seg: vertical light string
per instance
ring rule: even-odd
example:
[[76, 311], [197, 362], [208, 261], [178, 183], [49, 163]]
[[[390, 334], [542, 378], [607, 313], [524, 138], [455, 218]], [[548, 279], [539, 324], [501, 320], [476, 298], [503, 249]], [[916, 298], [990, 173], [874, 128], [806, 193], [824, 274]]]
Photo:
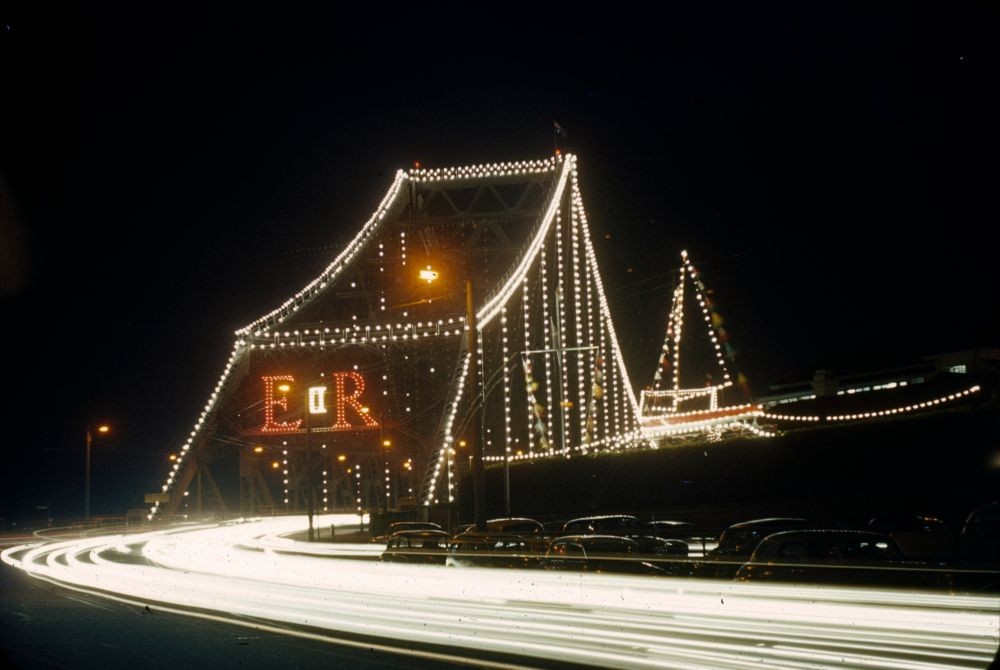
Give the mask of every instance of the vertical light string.
[[552, 313], [550, 305], [550, 294], [548, 289], [547, 250], [543, 245], [541, 252], [540, 275], [541, 281], [543, 329], [543, 340], [545, 375], [544, 380], [546, 391], [546, 427], [549, 451], [553, 449], [555, 444], [554, 437], [554, 412], [552, 354], [554, 336], [551, 323]]
[[387, 510], [391, 509], [390, 505], [391, 501], [391, 479], [390, 460], [388, 452], [386, 448], [384, 467], [385, 491], [385, 506]]
[[461, 372], [457, 376], [456, 391], [449, 408], [447, 417], [442, 432], [442, 442], [430, 481], [424, 502], [425, 506], [438, 502], [435, 493], [438, 480], [441, 476], [441, 469], [445, 467], [445, 479], [449, 488], [453, 483], [451, 479], [451, 456], [454, 452], [453, 447], [454, 442], [453, 427], [458, 408], [461, 401], [468, 376], [468, 370], [470, 362], [469, 354], [464, 354]]
[[[558, 361], [561, 368], [560, 401], [560, 417], [569, 409], [567, 404], [566, 389], [568, 377], [568, 369], [565, 351], [564, 351], [566, 339], [565, 333], [567, 325], [566, 314], [566, 297], [565, 286], [566, 272], [563, 248], [563, 233], [562, 214], [561, 210], [556, 210], [555, 222], [557, 279], [556, 285], [557, 307], [559, 318], [559, 329], [556, 335], [557, 339], [555, 345], [558, 350]], [[572, 448], [570, 435], [565, 434], [568, 427], [568, 422], [560, 420], [560, 425], [562, 453], [568, 456], [568, 451]]]
[[[623, 444], [638, 440], [638, 419], [639, 409], [616, 335], [592, 243], [587, 236], [587, 256], [590, 272], [593, 278], [602, 316], [609, 340], [616, 367], [613, 378], [620, 378], [624, 416], [624, 422], [629, 432], [616, 431], [616, 439]], [[573, 201], [578, 210], [582, 225], [587, 231], [588, 223], [579, 187], [576, 162], [574, 157], [572, 176], [572, 193]]]
[[509, 462], [511, 455], [512, 434], [511, 429], [511, 394], [509, 368], [509, 354], [507, 316], [507, 311], [505, 306], [501, 311], [501, 337], [502, 373], [504, 414], [505, 458]]
[[724, 381], [716, 386], [721, 388], [731, 386], [732, 382], [717, 335], [705, 297], [706, 290], [697, 271], [691, 263], [686, 253], [682, 251], [682, 258], [685, 266], [690, 275], [695, 288], [696, 297], [702, 312], [706, 325], [708, 336], [712, 344], [718, 365], [722, 372]]
[[571, 206], [569, 211], [570, 225], [570, 242], [569, 251], [571, 258], [571, 264], [573, 284], [573, 331], [576, 354], [577, 399], [575, 405], [578, 413], [580, 439], [577, 448], [581, 453], [586, 453], [589, 447], [587, 382], [587, 367], [585, 362], [584, 343], [582, 323], [583, 317], [582, 288], [579, 257], [580, 245], [577, 214], [576, 208]]
[[[684, 322], [684, 297], [686, 272], [683, 266], [680, 273], [678, 288], [679, 298], [675, 303], [677, 307], [672, 316], [674, 344], [673, 351], [672, 383], [674, 392], [671, 411], [677, 412], [680, 399], [677, 393], [680, 387], [680, 370], [681, 364], [680, 351]], [[683, 256], [686, 260], [686, 252], [682, 252]]]
[[680, 288], [679, 283], [674, 289], [672, 295], [671, 306], [668, 315], [668, 322], [665, 336], [657, 366], [654, 374], [652, 388], [654, 390], [660, 390], [664, 370], [673, 365], [673, 342], [676, 312], [678, 308], [678, 302], [680, 294], [678, 290]]
[[[289, 472], [288, 449], [283, 449], [282, 454], [283, 456], [282, 460], [283, 470], [283, 491], [284, 495], [283, 498], [287, 513], [289, 506]], [[283, 446], [287, 446], [287, 441], [283, 441]]]
[[[533, 382], [533, 375], [529, 373], [530, 367], [530, 354], [522, 354], [521, 363], [524, 368], [526, 409], [527, 427], [527, 452], [530, 458], [534, 456], [534, 450], [535, 438], [534, 433], [536, 424], [535, 413], [535, 406], [536, 402], [533, 390], [529, 387]], [[530, 324], [530, 303], [529, 282], [527, 274], [523, 280], [522, 291], [522, 304], [524, 335], [522, 351], [530, 351], [532, 347]]]
[[453, 466], [455, 454], [453, 443], [451, 443], [446, 449], [446, 475], [447, 497], [448, 502], [450, 503], [454, 501], [453, 490], [454, 490], [453, 471]]
[[[605, 378], [603, 368], [603, 360], [602, 351], [599, 347], [595, 349], [589, 349], [586, 355], [589, 362], [587, 368], [589, 374], [588, 397], [588, 416], [589, 428], [588, 432], [592, 437], [596, 436], [598, 442], [603, 443], [606, 437], [601, 429], [604, 424], [605, 415], [598, 412], [599, 405], [598, 400], [604, 397], [603, 387]], [[594, 327], [594, 309], [592, 289], [592, 278], [589, 272], [584, 271], [583, 279], [586, 333], [586, 347], [593, 347], [597, 346]], [[586, 251], [589, 241], [589, 234], [586, 226], [581, 226], [583, 241], [580, 249], [581, 263], [586, 269], [587, 261]]]
[[363, 512], [362, 497], [362, 489], [361, 466], [359, 463], [354, 466], [357, 514], [360, 516]]
[[478, 388], [473, 381], [472, 399], [473, 403], [481, 403], [479, 414], [483, 421], [480, 425], [473, 425], [471, 429], [478, 432], [477, 438], [483, 446], [483, 455], [489, 454], [492, 447], [492, 432], [486, 423], [486, 377], [484, 349], [485, 331], [476, 340], [479, 365], [478, 370], [479, 375]]
[[[324, 465], [323, 466], [322, 475], [323, 511], [328, 513], [328, 481], [327, 456], [326, 452], [323, 452]], [[326, 450], [326, 444], [322, 445], [322, 449]]]
[[[611, 427], [610, 422], [611, 412], [611, 396], [615, 394], [609, 388], [609, 383], [607, 361], [610, 355], [607, 339], [605, 336], [605, 328], [600, 326], [600, 315], [598, 312], [598, 325], [600, 361], [599, 365], [602, 375], [604, 392], [601, 398], [602, 404], [602, 438], [606, 445], [611, 442]], [[617, 386], [616, 379], [612, 378], [611, 382]], [[614, 446], [617, 447], [617, 441]], [[617, 404], [616, 398], [614, 403]]]

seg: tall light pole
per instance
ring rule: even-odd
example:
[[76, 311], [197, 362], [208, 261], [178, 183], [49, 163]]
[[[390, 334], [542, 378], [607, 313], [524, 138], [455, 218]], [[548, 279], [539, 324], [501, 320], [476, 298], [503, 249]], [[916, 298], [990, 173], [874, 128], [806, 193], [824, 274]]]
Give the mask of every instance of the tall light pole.
[[323, 414], [327, 412], [324, 398], [327, 386], [316, 386], [308, 388], [306, 397], [305, 428], [306, 449], [304, 477], [307, 497], [308, 531], [308, 541], [314, 541], [314, 516], [315, 512], [314, 495], [314, 470], [311, 437], [311, 414]]
[[[384, 493], [384, 511], [387, 515], [390, 509], [391, 487], [391, 473], [389, 451], [392, 444], [391, 439], [383, 439], [381, 443], [383, 456], [383, 468], [385, 472]], [[384, 426], [384, 417], [383, 424]]]
[[[93, 438], [89, 425], [86, 429], [86, 436], [85, 440], [86, 444], [85, 475], [85, 521], [89, 523], [90, 517], [90, 489], [91, 467], [91, 449]], [[96, 427], [98, 434], [103, 435], [109, 433], [111, 427], [103, 424]]]

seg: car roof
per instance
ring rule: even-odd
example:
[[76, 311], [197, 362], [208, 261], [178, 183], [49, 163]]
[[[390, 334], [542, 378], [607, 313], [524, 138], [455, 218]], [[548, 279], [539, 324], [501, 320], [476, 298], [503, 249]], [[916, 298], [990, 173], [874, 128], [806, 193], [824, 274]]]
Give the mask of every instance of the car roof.
[[890, 514], [875, 516], [869, 521], [869, 525], [889, 525], [915, 521], [944, 524], [944, 521], [935, 515], [916, 513], [902, 513], [900, 514]]
[[423, 530], [403, 530], [394, 532], [391, 536], [392, 537], [451, 537], [446, 531], [440, 530], [432, 530], [427, 529]]
[[632, 515], [622, 514], [610, 514], [608, 515], [601, 515], [582, 517], [572, 519], [566, 522], [568, 524], [570, 523], [581, 522], [614, 519], [621, 519], [625, 518], [638, 520], [638, 518]]
[[454, 536], [452, 540], [459, 541], [466, 541], [471, 542], [495, 540], [507, 540], [524, 542], [525, 538], [517, 534], [498, 532], [485, 532], [481, 533], [474, 531], [470, 531]]
[[807, 519], [794, 517], [770, 517], [768, 518], [754, 519], [733, 524], [728, 527], [731, 529], [746, 529], [759, 528], [780, 527], [790, 523], [797, 524], [807, 523]]
[[965, 524], [969, 525], [978, 524], [996, 524], [1000, 518], [1000, 501], [993, 501], [977, 508], [971, 511], [965, 520]]
[[596, 543], [613, 542], [638, 546], [638, 543], [631, 539], [615, 535], [582, 534], [580, 535], [571, 535], [563, 536], [552, 541], [552, 545], [557, 544], [576, 543], [585, 545], [589, 543]]
[[888, 536], [883, 533], [869, 531], [842, 529], [809, 529], [807, 530], [792, 530], [774, 533], [766, 537], [762, 542], [771, 542], [783, 540], [810, 539], [851, 539], [889, 542]]
[[644, 525], [649, 526], [656, 526], [660, 525], [665, 526], [683, 526], [692, 525], [692, 522], [675, 520], [655, 520], [644, 523]]

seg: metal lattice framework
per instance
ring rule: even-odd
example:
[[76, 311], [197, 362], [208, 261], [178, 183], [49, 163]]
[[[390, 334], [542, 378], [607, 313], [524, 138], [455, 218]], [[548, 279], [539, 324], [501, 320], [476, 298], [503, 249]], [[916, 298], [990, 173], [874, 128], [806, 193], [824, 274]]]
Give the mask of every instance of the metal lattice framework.
[[[475, 404], [482, 407], [481, 439], [489, 462], [544, 458], [630, 448], [639, 444], [638, 405], [619, 348], [591, 240], [578, 180], [576, 158], [571, 155], [536, 161], [400, 171], [375, 212], [341, 253], [313, 280], [284, 303], [239, 330], [228, 361], [161, 488], [169, 499], [152, 507], [149, 515], [177, 512], [181, 498], [222, 440], [245, 437], [284, 450], [285, 501], [288, 506], [288, 461], [302, 444], [322, 450], [324, 483], [333, 452], [375, 454], [387, 433], [406, 451], [411, 469], [424, 472], [419, 500], [425, 505], [452, 500], [463, 442]], [[299, 384], [324, 383], [344, 395], [346, 378], [354, 379], [349, 407], [340, 402], [336, 422], [310, 426]], [[468, 278], [476, 288], [477, 331], [470, 334], [466, 323], [464, 285]], [[478, 380], [468, 379], [467, 337], [475, 336], [480, 359]]]

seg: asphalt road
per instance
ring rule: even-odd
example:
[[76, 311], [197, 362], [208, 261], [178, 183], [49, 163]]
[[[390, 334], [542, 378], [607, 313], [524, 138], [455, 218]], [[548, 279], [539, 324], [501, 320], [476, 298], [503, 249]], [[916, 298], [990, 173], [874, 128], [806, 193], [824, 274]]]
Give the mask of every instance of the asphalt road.
[[216, 670], [267, 668], [352, 668], [377, 670], [388, 668], [447, 668], [461, 666], [382, 652], [342, 647], [332, 643], [298, 638], [252, 628], [187, 617], [125, 604], [67, 590], [0, 564], [0, 668], [143, 668], [211, 667]]

